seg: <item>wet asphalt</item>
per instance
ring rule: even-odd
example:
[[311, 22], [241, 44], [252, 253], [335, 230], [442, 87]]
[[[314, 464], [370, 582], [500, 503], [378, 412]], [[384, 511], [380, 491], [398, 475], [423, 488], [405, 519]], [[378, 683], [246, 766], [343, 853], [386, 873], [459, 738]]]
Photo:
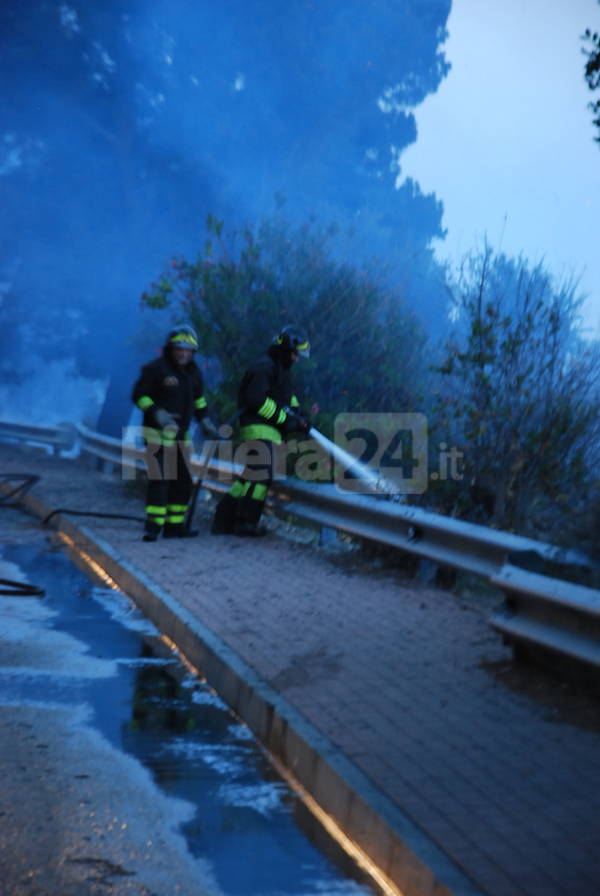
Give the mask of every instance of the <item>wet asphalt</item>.
[[0, 515], [0, 578], [29, 582], [44, 589], [43, 596], [0, 595], [0, 893], [4, 896], [91, 896], [98, 894], [138, 894], [200, 896], [363, 896], [375, 892], [361, 875], [320, 832], [296, 796], [278, 776], [257, 744], [214, 694], [184, 668], [125, 596], [78, 570], [55, 537], [22, 512], [4, 507]]

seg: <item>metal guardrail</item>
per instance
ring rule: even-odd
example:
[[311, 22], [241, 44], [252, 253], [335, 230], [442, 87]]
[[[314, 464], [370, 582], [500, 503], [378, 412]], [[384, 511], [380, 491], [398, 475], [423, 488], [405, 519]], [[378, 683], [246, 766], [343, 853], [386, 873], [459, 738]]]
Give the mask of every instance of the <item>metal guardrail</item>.
[[[273, 481], [269, 502], [280, 510], [327, 527], [403, 550], [435, 562], [489, 577], [496, 573], [514, 556], [533, 553], [555, 563], [581, 563], [581, 556], [559, 547], [397, 503], [378, 496], [366, 496], [343, 490], [332, 484], [313, 483], [288, 478]], [[82, 425], [77, 425], [81, 448], [113, 466], [145, 469], [144, 449], [95, 432]], [[208, 464], [204, 455], [194, 455], [191, 466], [192, 474], [203, 479], [203, 486], [214, 492], [225, 492], [234, 476], [241, 468], [217, 457], [209, 457]]]
[[49, 445], [57, 455], [61, 451], [69, 451], [74, 447], [77, 435], [75, 425], [68, 423], [62, 423], [55, 426], [34, 426], [17, 422], [3, 421], [0, 424], [0, 437], [15, 440]]
[[492, 626], [520, 651], [534, 654], [545, 663], [564, 664], [564, 658], [575, 661], [580, 666], [593, 670], [596, 676], [600, 675], [600, 591], [570, 582], [552, 578], [507, 564], [498, 574], [491, 577], [491, 582], [502, 588], [506, 596], [505, 608], [492, 614], [490, 621]]
[[[268, 502], [278, 510], [351, 535], [395, 548], [434, 562], [483, 576], [506, 593], [506, 607], [492, 616], [490, 622], [517, 651], [523, 653], [533, 645], [547, 656], [571, 660], [600, 676], [600, 591], [523, 569], [517, 565], [519, 557], [533, 556], [554, 565], [582, 566], [586, 559], [579, 553], [523, 537], [458, 520], [377, 497], [346, 492], [331, 484], [315, 484], [292, 479], [274, 481]], [[143, 448], [122, 442], [78, 425], [76, 429], [81, 449], [112, 468], [133, 471], [145, 469]], [[192, 474], [203, 479], [203, 487], [217, 493], [223, 493], [240, 467], [222, 459], [193, 455]], [[37, 441], [30, 433], [50, 428], [24, 427], [26, 440]], [[0, 437], [4, 435], [6, 424], [0, 423]]]
[[124, 467], [142, 471], [146, 469], [144, 449], [89, 429], [82, 424], [78, 424], [76, 429], [82, 451], [92, 455], [100, 461], [111, 471], [115, 468], [120, 468]]

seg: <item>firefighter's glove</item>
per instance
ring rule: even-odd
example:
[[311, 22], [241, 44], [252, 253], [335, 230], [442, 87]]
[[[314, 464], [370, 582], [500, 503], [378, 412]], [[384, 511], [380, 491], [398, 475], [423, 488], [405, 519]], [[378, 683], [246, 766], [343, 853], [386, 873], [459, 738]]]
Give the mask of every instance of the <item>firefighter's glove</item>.
[[304, 435], [307, 436], [311, 427], [310, 422], [305, 418], [291, 409], [287, 409], [287, 416], [284, 422], [285, 430], [286, 434], [292, 432], [300, 432]]
[[161, 408], [156, 408], [154, 411], [154, 418], [159, 428], [169, 433], [177, 433], [179, 428], [176, 417], [165, 410]]

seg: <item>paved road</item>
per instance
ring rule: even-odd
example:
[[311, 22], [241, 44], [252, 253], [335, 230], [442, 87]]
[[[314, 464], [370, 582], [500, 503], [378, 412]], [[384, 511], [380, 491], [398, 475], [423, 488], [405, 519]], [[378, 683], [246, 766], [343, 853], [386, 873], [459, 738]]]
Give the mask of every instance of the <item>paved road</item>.
[[[209, 870], [189, 854], [185, 840], [175, 829], [194, 814], [192, 805], [166, 797], [154, 784], [149, 773], [139, 763], [111, 746], [92, 726], [88, 710], [77, 700], [77, 684], [86, 679], [113, 676], [112, 664], [86, 654], [84, 644], [43, 624], [49, 611], [38, 597], [0, 596], [0, 669], [5, 682], [18, 672], [32, 680], [62, 678], [67, 692], [72, 681], [75, 693], [71, 706], [66, 698], [58, 705], [40, 699], [28, 703], [6, 700], [7, 686], [0, 701], [0, 893], [4, 896], [196, 896], [219, 896], [221, 890], [210, 880]], [[4, 509], [0, 515], [0, 541], [5, 544], [26, 544], [48, 551], [48, 536], [22, 512]], [[20, 568], [0, 558], [0, 578], [26, 581]]]
[[[198, 540], [143, 543], [136, 523], [86, 519], [85, 524], [189, 609], [351, 760], [485, 895], [500, 896], [597, 896], [600, 890], [600, 714], [592, 699], [539, 676], [522, 676], [496, 634], [488, 626], [489, 599], [416, 586], [389, 568], [378, 568], [353, 554], [325, 556], [314, 548], [275, 534], [257, 542], [208, 535], [207, 520]], [[37, 473], [43, 477], [33, 491], [49, 506], [140, 514], [144, 500], [137, 485], [100, 476], [82, 464], [0, 445], [0, 469]]]

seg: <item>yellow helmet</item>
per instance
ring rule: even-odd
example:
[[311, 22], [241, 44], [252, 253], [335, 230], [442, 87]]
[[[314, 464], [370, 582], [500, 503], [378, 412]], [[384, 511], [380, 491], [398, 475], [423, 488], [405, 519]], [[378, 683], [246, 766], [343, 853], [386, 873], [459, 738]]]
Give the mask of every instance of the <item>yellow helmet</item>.
[[280, 347], [287, 352], [295, 352], [302, 357], [307, 358], [310, 356], [310, 345], [308, 337], [304, 330], [293, 325], [286, 325], [279, 333], [274, 340], [274, 344]]
[[199, 346], [198, 337], [195, 330], [192, 326], [185, 324], [173, 328], [169, 334], [166, 343], [166, 347], [179, 347], [189, 349], [193, 351], [197, 350]]

